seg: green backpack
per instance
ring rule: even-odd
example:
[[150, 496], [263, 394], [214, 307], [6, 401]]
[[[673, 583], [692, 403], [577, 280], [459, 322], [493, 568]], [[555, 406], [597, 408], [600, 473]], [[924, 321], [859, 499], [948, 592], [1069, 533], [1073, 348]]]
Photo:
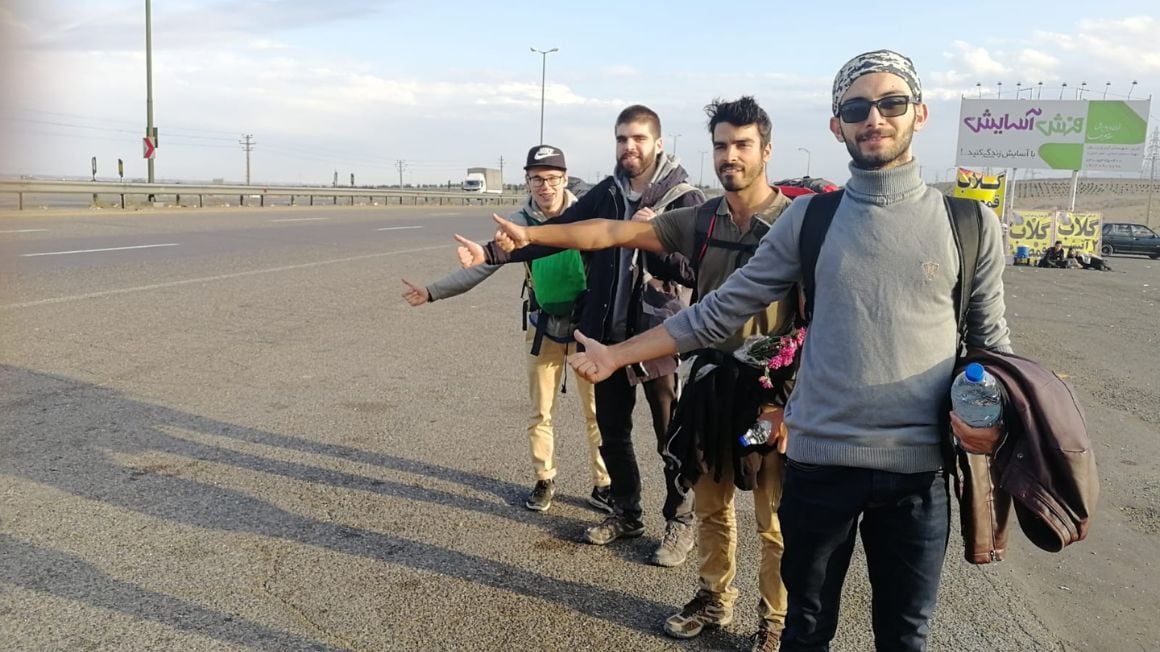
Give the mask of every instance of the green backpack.
[[565, 250], [531, 262], [532, 289], [535, 302], [543, 312], [553, 315], [566, 316], [571, 314], [578, 298], [587, 288], [585, 267], [580, 252], [576, 250]]

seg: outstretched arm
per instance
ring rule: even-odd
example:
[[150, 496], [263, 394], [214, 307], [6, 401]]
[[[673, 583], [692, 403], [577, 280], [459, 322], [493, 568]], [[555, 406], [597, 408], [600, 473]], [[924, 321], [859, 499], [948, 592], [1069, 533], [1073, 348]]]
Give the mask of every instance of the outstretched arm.
[[578, 330], [574, 333], [577, 343], [585, 347], [585, 351], [570, 355], [567, 360], [576, 373], [593, 383], [603, 381], [619, 368], [634, 363], [673, 355], [677, 353], [677, 341], [661, 326], [657, 326], [620, 343], [612, 345], [604, 345], [586, 336]]
[[516, 224], [497, 215], [492, 215], [498, 226], [496, 243], [507, 252], [533, 245], [589, 251], [618, 247], [664, 252], [664, 248], [651, 225], [647, 222], [598, 219], [585, 220], [569, 224], [548, 224], [529, 227]]

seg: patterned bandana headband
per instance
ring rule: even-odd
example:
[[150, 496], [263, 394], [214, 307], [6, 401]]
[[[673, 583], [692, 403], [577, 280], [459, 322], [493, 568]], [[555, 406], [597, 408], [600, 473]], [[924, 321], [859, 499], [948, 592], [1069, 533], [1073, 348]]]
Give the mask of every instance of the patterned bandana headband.
[[834, 79], [833, 92], [833, 114], [837, 115], [840, 101], [842, 97], [856, 80], [864, 75], [874, 73], [887, 73], [899, 76], [907, 85], [916, 103], [922, 101], [921, 85], [912, 60], [898, 53], [888, 50], [878, 50], [857, 55], [844, 65]]

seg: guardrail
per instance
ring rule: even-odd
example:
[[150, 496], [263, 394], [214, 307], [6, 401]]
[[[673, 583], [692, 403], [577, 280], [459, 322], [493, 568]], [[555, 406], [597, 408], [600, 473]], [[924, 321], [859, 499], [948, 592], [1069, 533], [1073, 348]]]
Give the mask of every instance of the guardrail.
[[256, 200], [259, 206], [265, 206], [267, 197], [288, 197], [291, 206], [296, 205], [299, 199], [307, 199], [311, 207], [318, 198], [330, 199], [333, 205], [338, 205], [340, 199], [349, 200], [352, 207], [360, 197], [371, 202], [382, 197], [383, 204], [394, 203], [403, 204], [405, 199], [417, 204], [470, 204], [519, 204], [527, 200], [526, 194], [486, 194], [455, 191], [437, 191], [334, 187], [231, 185], [202, 185], [171, 183], [129, 183], [107, 182], [16, 180], [0, 180], [0, 193], [17, 194], [17, 207], [23, 211], [25, 195], [81, 194], [92, 195], [95, 205], [100, 195], [117, 195], [122, 209], [126, 207], [126, 196], [143, 196], [154, 202], [157, 196], [173, 196], [177, 204], [181, 204], [181, 196], [197, 197], [198, 207], [204, 207], [204, 197], [237, 197], [239, 205], [245, 206], [247, 199]]

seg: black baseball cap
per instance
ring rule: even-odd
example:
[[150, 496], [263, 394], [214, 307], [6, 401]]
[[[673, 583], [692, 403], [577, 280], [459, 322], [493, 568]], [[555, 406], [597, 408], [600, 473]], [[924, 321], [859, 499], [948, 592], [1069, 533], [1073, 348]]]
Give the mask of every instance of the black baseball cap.
[[556, 147], [548, 145], [539, 145], [530, 149], [527, 155], [527, 160], [524, 170], [533, 167], [545, 167], [566, 170], [567, 168], [563, 151]]

